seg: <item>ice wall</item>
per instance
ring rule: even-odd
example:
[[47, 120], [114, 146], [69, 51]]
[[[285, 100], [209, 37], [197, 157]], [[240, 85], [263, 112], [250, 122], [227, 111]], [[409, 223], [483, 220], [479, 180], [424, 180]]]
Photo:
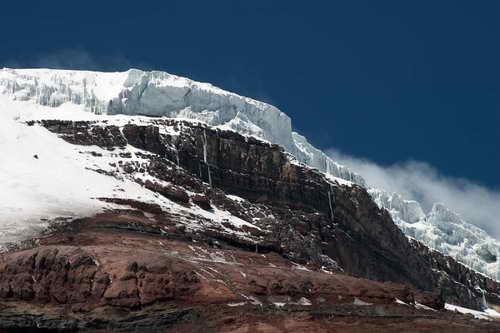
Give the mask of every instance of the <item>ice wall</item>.
[[281, 145], [301, 162], [337, 177], [365, 186], [364, 179], [343, 166], [336, 163], [325, 154], [311, 145], [304, 137], [292, 131], [291, 119], [274, 106], [226, 91], [207, 83], [201, 83], [185, 78], [158, 71], [147, 72], [135, 69], [124, 72], [110, 73], [40, 69], [2, 69], [0, 73], [0, 94], [10, 95], [14, 100], [30, 101], [43, 105], [58, 107], [67, 103], [81, 105], [87, 110], [95, 113], [158, 116], [195, 119], [213, 126], [219, 126]]
[[500, 242], [492, 238], [483, 230], [467, 222], [459, 215], [449, 209], [443, 203], [436, 203], [429, 212], [425, 213], [418, 202], [411, 200], [405, 200], [397, 193], [389, 193], [376, 189], [369, 189], [370, 193], [379, 207], [387, 209], [395, 222], [405, 234], [422, 242], [432, 248], [444, 254], [449, 255], [466, 265], [494, 279], [500, 280]]
[[[281, 145], [301, 162], [334, 176], [368, 187], [362, 177], [337, 163], [321, 151], [310, 144], [305, 137], [293, 131], [290, 118], [274, 106], [226, 91], [207, 83], [201, 83], [185, 78], [158, 71], [147, 72], [134, 69], [124, 72], [109, 73], [44, 69], [2, 69], [0, 73], [0, 93], [14, 99], [63, 109], [68, 103], [81, 106], [86, 110], [92, 113], [160, 116], [195, 119], [216, 126]], [[468, 265], [495, 278], [499, 269], [498, 251], [499, 243], [487, 235], [484, 231], [464, 221], [458, 216], [441, 205], [437, 205], [426, 215], [417, 201], [404, 200], [401, 196], [374, 189], [368, 190], [379, 206], [388, 210], [396, 223], [405, 233], [442, 252], [453, 256]]]

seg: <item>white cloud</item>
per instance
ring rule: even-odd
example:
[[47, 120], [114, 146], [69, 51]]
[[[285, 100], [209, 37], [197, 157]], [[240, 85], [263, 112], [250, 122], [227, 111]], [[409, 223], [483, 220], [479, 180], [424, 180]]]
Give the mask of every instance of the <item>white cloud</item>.
[[484, 229], [494, 237], [500, 240], [500, 192], [482, 186], [468, 180], [448, 177], [443, 175], [428, 163], [415, 161], [410, 161], [389, 166], [381, 166], [369, 160], [346, 155], [334, 149], [329, 149], [328, 153], [333, 159], [362, 175], [370, 186], [393, 192], [398, 192], [408, 199], [413, 199], [419, 201], [425, 210], [429, 210], [434, 202], [441, 202], [464, 217], [468, 221]]

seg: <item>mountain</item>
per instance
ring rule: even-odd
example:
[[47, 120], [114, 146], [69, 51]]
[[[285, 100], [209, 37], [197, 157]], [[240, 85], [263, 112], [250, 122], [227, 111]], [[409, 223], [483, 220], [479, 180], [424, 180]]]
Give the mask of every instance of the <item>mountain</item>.
[[[347, 329], [342, 322], [328, 320], [335, 316], [363, 322], [361, 331], [372, 332], [383, 323], [385, 332], [427, 327], [437, 330], [491, 331], [499, 328], [494, 322], [478, 321], [441, 309], [445, 307], [467, 312], [462, 307], [476, 309], [476, 317], [494, 318], [493, 308], [500, 304], [500, 284], [447, 256], [466, 238], [474, 246], [489, 236], [438, 204], [427, 216], [417, 203], [368, 187], [363, 178], [332, 160], [292, 129], [290, 118], [273, 106], [163, 72], [128, 71], [121, 73], [107, 73], [37, 69], [25, 70], [3, 69], [0, 73], [0, 244], [4, 250], [0, 262], [0, 327], [42, 327], [48, 329], [132, 329], [158, 327], [186, 332], [204, 329], [224, 331], [250, 330], [258, 324], [269, 331], [287, 331]], [[477, 257], [492, 262], [493, 257], [476, 250]], [[276, 323], [286, 321], [280, 329]]]
[[452, 211], [441, 203], [435, 203], [429, 212], [425, 213], [420, 204], [413, 200], [406, 200], [396, 193], [389, 193], [370, 187], [369, 191], [376, 203], [390, 212], [394, 221], [407, 236], [413, 238], [434, 249], [446, 255], [450, 255], [458, 261], [471, 268], [488, 276], [493, 279], [498, 280], [500, 276], [499, 252], [500, 248], [500, 243], [478, 227], [467, 222], [458, 214]]
[[[77, 104], [94, 114], [121, 115], [140, 115], [198, 120], [213, 127], [231, 130], [246, 136], [252, 136], [262, 140], [281, 145], [300, 162], [331, 175], [370, 188], [369, 192], [379, 206], [388, 210], [396, 223], [406, 234], [443, 253], [452, 256], [466, 265], [493, 278], [497, 278], [499, 267], [497, 256], [500, 243], [487, 235], [484, 231], [466, 222], [454, 212], [439, 214], [449, 210], [441, 204], [425, 215], [418, 201], [406, 200], [399, 195], [385, 192], [379, 189], [369, 187], [361, 176], [340, 165], [310, 144], [304, 136], [292, 131], [291, 120], [287, 115], [271, 105], [225, 91], [209, 84], [197, 82], [163, 72], [146, 72], [134, 69], [119, 73], [107, 73], [38, 69], [3, 69], [0, 75], [0, 93], [18, 101], [29, 101], [39, 105], [74, 109]], [[65, 119], [73, 119], [74, 115], [70, 113]], [[37, 118], [39, 111], [31, 111]], [[89, 115], [85, 115], [84, 119], [88, 119]]]
[[321, 151], [315, 148], [302, 136], [292, 130], [290, 118], [274, 106], [219, 89], [207, 83], [201, 83], [163, 72], [145, 72], [133, 69], [123, 73], [106, 73], [37, 69], [39, 70], [17, 70], [3, 69], [0, 75], [0, 93], [10, 95], [17, 101], [32, 101], [38, 104], [54, 107], [67, 103], [83, 105], [85, 109], [97, 114], [109, 114], [140, 115], [160, 117], [183, 118], [198, 120], [212, 126], [218, 126], [280, 145], [302, 162], [323, 171], [327, 171], [338, 177], [364, 185], [364, 179], [333, 161]]

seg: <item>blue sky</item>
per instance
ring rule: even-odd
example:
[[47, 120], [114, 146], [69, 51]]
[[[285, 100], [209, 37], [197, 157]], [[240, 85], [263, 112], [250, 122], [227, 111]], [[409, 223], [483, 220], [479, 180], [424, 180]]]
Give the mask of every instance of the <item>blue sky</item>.
[[500, 79], [500, 2], [496, 1], [248, 1], [89, 1], [73, 2], [55, 1], [2, 2], [0, 16], [0, 66], [17, 67], [56, 67], [110, 70], [121, 70], [133, 67], [164, 70], [214, 84], [233, 91], [272, 103], [292, 117], [295, 128], [322, 149], [334, 148], [346, 154], [366, 158], [384, 167], [409, 160], [425, 161], [447, 177], [465, 178], [493, 189], [500, 189]]

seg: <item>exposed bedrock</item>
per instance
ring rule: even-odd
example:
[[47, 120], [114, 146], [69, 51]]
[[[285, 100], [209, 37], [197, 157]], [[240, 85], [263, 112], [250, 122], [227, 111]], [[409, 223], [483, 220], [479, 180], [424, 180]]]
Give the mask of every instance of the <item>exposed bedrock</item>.
[[[122, 147], [127, 144], [157, 155], [149, 161], [147, 173], [181, 188], [203, 190], [210, 200], [217, 200], [217, 189], [245, 198], [255, 205], [264, 205], [273, 215], [260, 221], [270, 232], [265, 234], [263, 242], [274, 245], [282, 255], [298, 262], [315, 264], [321, 267], [331, 261], [330, 266], [338, 265], [348, 274], [380, 281], [390, 281], [409, 284], [422, 290], [442, 290], [445, 299], [474, 308], [481, 308], [483, 304], [482, 289], [490, 302], [498, 302], [498, 284], [437, 253], [430, 251], [419, 243], [410, 243], [384, 210], [380, 210], [363, 187], [329, 183], [322, 174], [313, 169], [294, 163], [281, 147], [228, 131], [216, 130], [191, 123], [175, 120], [153, 119], [150, 125], [127, 124], [122, 128], [98, 125], [88, 122], [42, 121], [44, 126], [71, 143], [89, 145], [97, 145], [105, 148]], [[177, 129], [177, 135], [162, 134], [160, 128], [167, 125]], [[171, 164], [179, 163], [182, 168], [172, 171]], [[444, 260], [452, 265], [443, 264]]]

